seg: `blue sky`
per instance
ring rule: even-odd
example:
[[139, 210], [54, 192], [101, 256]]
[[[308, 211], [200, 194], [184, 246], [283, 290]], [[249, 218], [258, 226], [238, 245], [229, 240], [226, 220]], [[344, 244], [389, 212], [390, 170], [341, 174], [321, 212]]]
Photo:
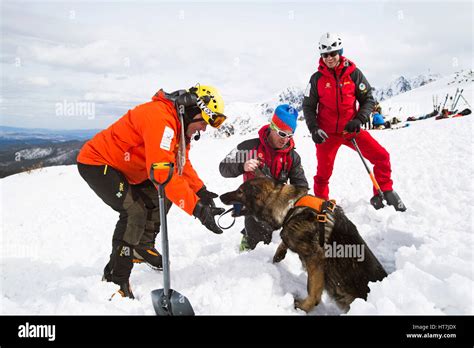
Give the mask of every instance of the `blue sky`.
[[286, 2], [250, 1], [242, 3], [222, 2], [85, 1], [81, 2], [1, 1], [1, 125], [52, 128], [104, 128], [135, 105], [145, 102], [160, 88], [170, 91], [190, 87], [196, 83], [213, 84], [221, 90], [226, 102], [240, 101], [257, 102], [272, 98], [289, 85], [303, 88], [318, 65], [317, 41], [324, 31], [336, 31], [342, 36], [345, 46], [345, 54], [361, 68], [372, 85], [382, 86], [398, 75], [413, 76], [430, 71], [446, 75], [464, 68], [472, 69], [472, 2], [425, 1], [421, 2], [381, 1]]

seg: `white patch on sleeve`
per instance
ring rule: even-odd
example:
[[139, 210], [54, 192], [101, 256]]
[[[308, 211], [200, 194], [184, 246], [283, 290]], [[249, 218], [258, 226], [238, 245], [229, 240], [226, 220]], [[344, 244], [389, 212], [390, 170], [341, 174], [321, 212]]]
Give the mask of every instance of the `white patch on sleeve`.
[[238, 150], [239, 149], [235, 148], [226, 156], [226, 161], [230, 161], [236, 158]]
[[305, 97], [309, 97], [310, 96], [311, 84], [312, 83], [308, 83], [308, 84], [305, 90], [304, 95]]
[[171, 143], [174, 136], [174, 130], [167, 126], [166, 126], [164, 130], [160, 145], [160, 149], [161, 148], [165, 150], [170, 151], [171, 147]]

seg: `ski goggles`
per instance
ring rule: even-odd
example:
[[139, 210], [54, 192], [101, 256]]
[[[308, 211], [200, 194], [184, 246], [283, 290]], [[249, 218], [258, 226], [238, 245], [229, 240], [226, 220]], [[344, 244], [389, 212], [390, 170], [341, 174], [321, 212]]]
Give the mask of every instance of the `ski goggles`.
[[189, 122], [190, 123], [200, 122], [203, 121], [215, 128], [219, 128], [222, 123], [226, 120], [226, 116], [222, 115], [218, 114], [220, 115], [215, 116], [212, 118], [206, 117], [207, 115], [202, 118], [194, 119]]
[[227, 117], [223, 114], [212, 111], [201, 98], [198, 98], [197, 102], [197, 106], [201, 109], [204, 120], [210, 125], [215, 128], [219, 128], [226, 119]]
[[292, 133], [288, 133], [281, 130], [272, 122], [271, 124], [270, 122], [270, 129], [274, 130], [281, 138], [292, 138], [294, 134]]
[[334, 57], [338, 55], [339, 55], [340, 51], [341, 50], [336, 50], [338, 51], [334, 51], [326, 53], [322, 53], [321, 55], [323, 58]]
[[209, 118], [208, 122], [211, 126], [215, 128], [219, 128], [226, 119], [227, 118], [225, 115], [219, 114], [215, 114], [213, 117]]

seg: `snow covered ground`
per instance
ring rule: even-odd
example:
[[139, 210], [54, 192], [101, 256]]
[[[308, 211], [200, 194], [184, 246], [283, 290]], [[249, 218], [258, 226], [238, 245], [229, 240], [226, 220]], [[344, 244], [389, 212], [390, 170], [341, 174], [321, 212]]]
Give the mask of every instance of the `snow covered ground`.
[[[436, 121], [431, 119], [413, 123], [410, 127], [392, 131], [371, 131], [374, 137], [390, 151], [395, 187], [409, 209], [404, 213], [397, 213], [391, 206], [376, 212], [368, 203], [371, 196], [371, 182], [356, 153], [347, 148], [340, 148], [331, 183], [331, 196], [340, 204], [389, 274], [384, 281], [370, 284], [371, 291], [367, 301], [357, 299], [348, 314], [473, 314], [473, 156], [473, 115], [466, 117]], [[80, 177], [75, 166], [60, 166], [15, 175], [1, 180], [1, 203], [0, 314], [154, 314], [149, 291], [163, 286], [161, 273], [153, 271], [145, 265], [135, 265], [130, 280], [137, 300], [120, 299], [107, 301], [116, 288], [114, 284], [101, 282], [102, 270], [108, 260], [117, 214], [100, 200]], [[296, 254], [289, 253], [284, 261], [275, 265], [270, 262], [281, 238], [276, 232], [270, 245], [259, 244], [254, 252], [242, 253], [238, 251], [243, 223], [241, 219], [222, 235], [215, 235], [204, 228], [198, 221], [173, 206], [168, 216], [172, 280], [172, 287], [189, 298], [197, 314], [305, 314], [293, 308], [293, 296], [306, 296], [306, 275]], [[220, 193], [235, 189], [242, 179], [223, 179], [218, 172], [218, 164], [233, 147], [250, 135], [221, 139], [205, 136], [192, 146], [191, 160], [210, 190]], [[296, 136], [297, 150], [300, 154], [310, 184], [315, 173], [315, 149], [303, 122], [299, 122]], [[340, 314], [339, 310], [324, 292], [321, 304], [309, 314], [318, 315]], [[413, 90], [410, 104], [414, 101], [431, 103], [431, 94], [426, 90], [419, 99]], [[472, 82], [464, 93], [472, 105]], [[431, 112], [430, 104], [421, 113]]]

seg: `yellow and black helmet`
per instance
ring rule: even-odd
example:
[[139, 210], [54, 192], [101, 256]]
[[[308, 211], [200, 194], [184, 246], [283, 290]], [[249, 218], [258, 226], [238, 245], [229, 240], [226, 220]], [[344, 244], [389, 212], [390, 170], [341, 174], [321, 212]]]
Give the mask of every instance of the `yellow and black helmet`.
[[189, 92], [196, 94], [198, 98], [197, 105], [202, 112], [202, 115], [205, 121], [210, 125], [215, 128], [219, 128], [226, 118], [224, 114], [224, 101], [220, 93], [215, 87], [207, 85], [199, 85], [198, 85], [189, 89]]

